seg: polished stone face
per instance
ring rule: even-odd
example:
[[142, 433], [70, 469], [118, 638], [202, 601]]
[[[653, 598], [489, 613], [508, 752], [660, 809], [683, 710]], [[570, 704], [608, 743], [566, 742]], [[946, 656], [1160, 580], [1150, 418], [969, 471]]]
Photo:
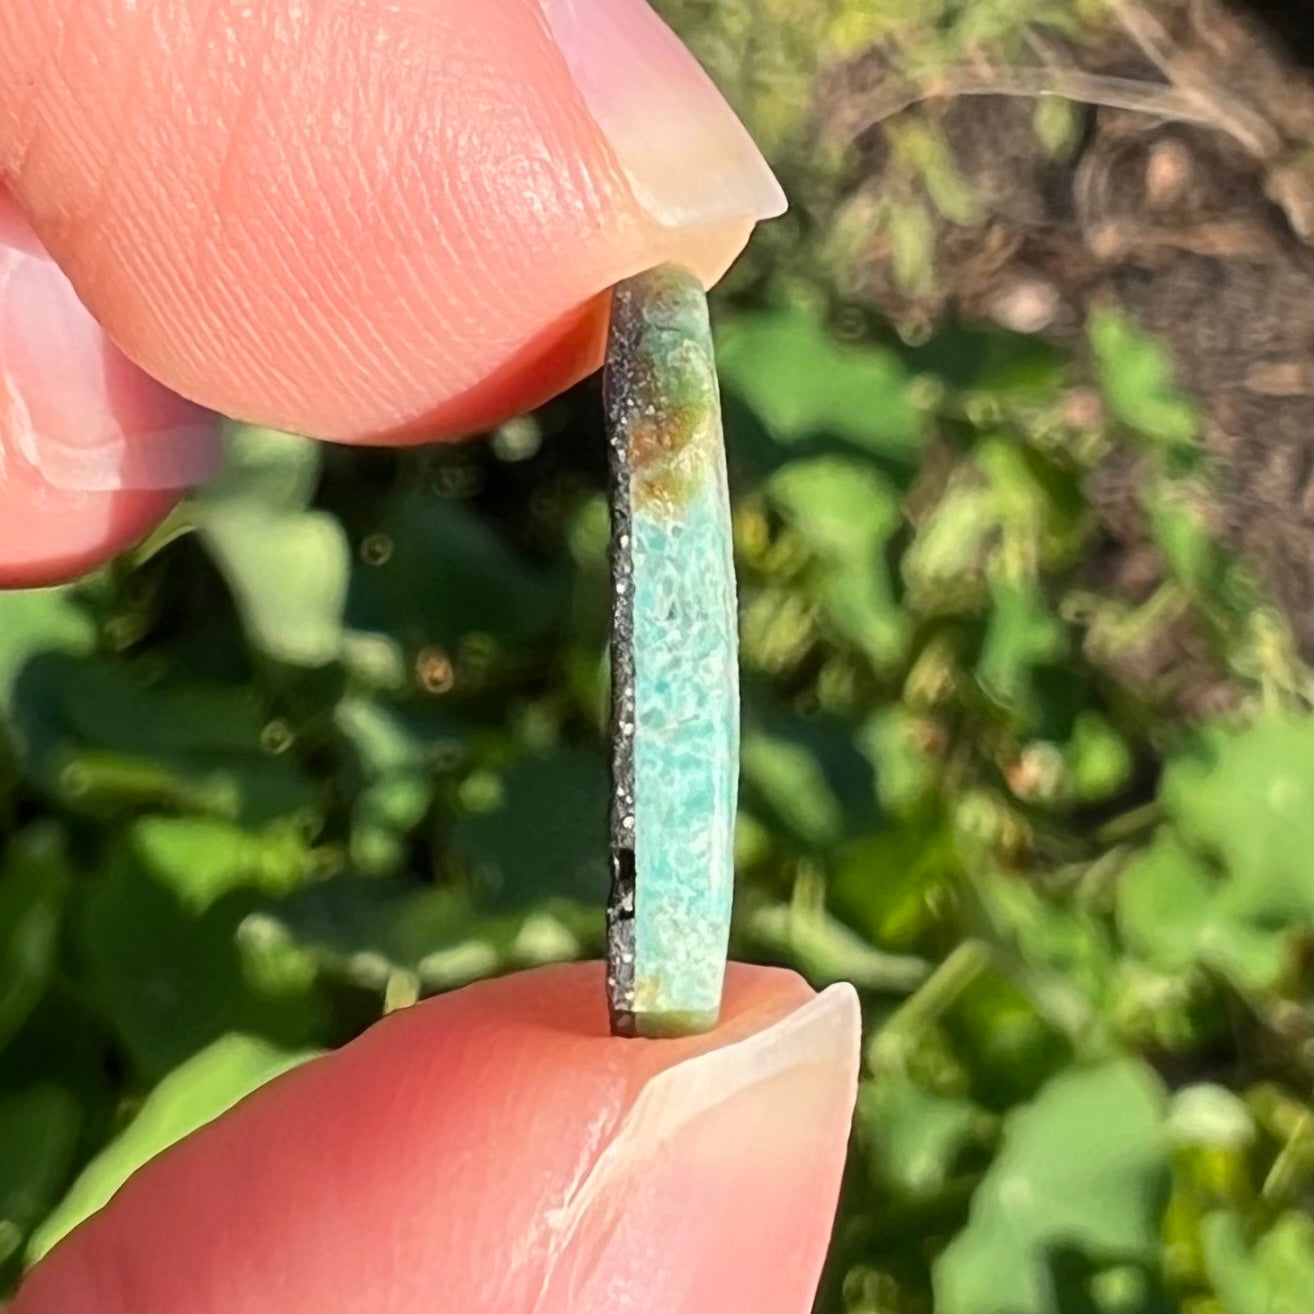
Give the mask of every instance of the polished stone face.
[[719, 1009], [732, 898], [734, 820], [738, 777], [739, 715], [735, 584], [718, 391], [705, 296], [695, 277], [666, 266], [629, 280], [616, 288], [606, 384], [613, 468], [613, 866], [616, 877], [610, 920], [610, 991], [618, 1029], [649, 1035], [695, 1031], [714, 1024]]

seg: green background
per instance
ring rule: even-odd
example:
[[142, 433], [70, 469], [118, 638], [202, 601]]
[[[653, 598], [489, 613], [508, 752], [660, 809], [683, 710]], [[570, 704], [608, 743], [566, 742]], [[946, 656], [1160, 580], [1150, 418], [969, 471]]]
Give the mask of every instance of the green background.
[[[744, 746], [734, 953], [860, 988], [867, 1031], [853, 1150], [819, 1309], [857, 1314], [1306, 1314], [1314, 1287], [1314, 1016], [1314, 733], [1310, 675], [1246, 568], [1215, 544], [1192, 494], [1211, 474], [1169, 352], [1115, 308], [1091, 316], [1077, 350], [960, 324], [904, 335], [846, 295], [828, 256], [827, 162], [794, 154], [810, 56], [819, 41], [855, 41], [856, 6], [826, 5], [826, 33], [803, 33], [759, 2], [748, 52], [735, 25], [746, 6], [667, 5], [761, 136], [801, 206], [760, 238], [715, 300], [742, 595]], [[604, 868], [607, 534], [599, 395], [596, 381], [473, 444], [416, 453], [355, 452], [235, 427], [227, 472], [132, 556], [68, 588], [0, 596], [0, 1293], [144, 1159], [310, 1051], [344, 1043], [387, 1010], [502, 970], [600, 953]], [[1090, 577], [1101, 528], [1089, 491], [1094, 471], [1129, 449], [1147, 473], [1135, 490], [1163, 575], [1151, 597], [1128, 601]], [[1119, 678], [1120, 659], [1180, 615], [1191, 617], [1229, 694], [1224, 712], [1185, 717], [1171, 682], [1147, 688]], [[895, 255], [918, 277], [916, 232], [908, 226]]]

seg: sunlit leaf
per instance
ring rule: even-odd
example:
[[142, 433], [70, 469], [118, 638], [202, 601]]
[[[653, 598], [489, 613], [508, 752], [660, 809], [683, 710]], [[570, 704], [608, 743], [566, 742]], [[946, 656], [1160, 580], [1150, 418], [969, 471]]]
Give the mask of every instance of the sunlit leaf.
[[1036, 135], [1048, 154], [1055, 157], [1063, 156], [1075, 143], [1080, 133], [1080, 120], [1077, 108], [1072, 101], [1058, 96], [1046, 96], [1038, 99], [1033, 119]]
[[1160, 1214], [1166, 1197], [1168, 1162], [1162, 1091], [1148, 1069], [1134, 1061], [1121, 1059], [1067, 1073], [1048, 1083], [1034, 1101], [1006, 1118], [1001, 1151], [974, 1195], [969, 1225], [951, 1242], [934, 1266], [938, 1314], [1052, 1314], [1079, 1299], [1091, 1311], [1109, 1310], [1090, 1280], [1103, 1269], [1156, 1263]]
[[1206, 1267], [1210, 1278], [1229, 1314], [1306, 1314], [1314, 1286], [1314, 1222], [1306, 1213], [1293, 1211], [1282, 1215], [1252, 1246], [1247, 1241], [1245, 1224], [1237, 1213], [1221, 1212], [1208, 1216], [1202, 1229]]
[[842, 346], [808, 313], [797, 309], [747, 315], [729, 323], [718, 335], [718, 366], [725, 387], [752, 408], [779, 442], [789, 444], [831, 436], [873, 453], [906, 461], [915, 456], [922, 439], [922, 419], [911, 401], [909, 376], [895, 354], [868, 346]]
[[883, 555], [884, 546], [902, 523], [898, 500], [886, 481], [871, 468], [841, 457], [822, 457], [785, 465], [771, 479], [768, 490], [773, 501], [816, 558], [816, 591], [827, 619], [843, 637], [858, 646], [879, 667], [889, 667], [903, 656], [910, 631], [909, 617], [896, 605], [892, 576]]
[[989, 696], [1030, 723], [1038, 717], [1033, 680], [1036, 667], [1058, 660], [1064, 654], [1065, 638], [1063, 627], [1033, 581], [1009, 579], [1001, 575], [989, 581], [992, 609], [988, 620], [985, 639], [976, 670], [981, 686]]
[[1118, 793], [1128, 782], [1134, 766], [1130, 750], [1125, 740], [1104, 718], [1093, 712], [1083, 712], [1076, 719], [1071, 736], [1063, 750], [1065, 762], [1076, 797], [1087, 802], [1101, 801]]
[[130, 830], [133, 853], [160, 883], [173, 891], [187, 910], [200, 913], [230, 891], [248, 887], [272, 895], [284, 894], [309, 879], [312, 859], [304, 836], [295, 825], [273, 826], [260, 833], [249, 832], [225, 822], [204, 818], [179, 818], [156, 816], [141, 819]]
[[1093, 311], [1088, 321], [1088, 331], [1102, 388], [1114, 413], [1136, 432], [1171, 449], [1193, 443], [1198, 433], [1198, 422], [1194, 406], [1184, 398], [1175, 385], [1171, 358], [1162, 343], [1142, 330], [1121, 311], [1108, 307]]
[[151, 1158], [215, 1118], [268, 1081], [312, 1057], [313, 1051], [289, 1052], [247, 1035], [224, 1035], [166, 1075], [152, 1091], [130, 1122], [83, 1170], [65, 1196], [30, 1240], [27, 1257], [29, 1264], [40, 1259], [78, 1224], [102, 1207], [128, 1178]]
[[945, 1095], [921, 1088], [904, 1074], [889, 1074], [864, 1083], [859, 1095], [858, 1110], [859, 1125], [872, 1147], [874, 1163], [883, 1183], [904, 1196], [930, 1198], [945, 1187], [959, 1151], [981, 1133], [988, 1120], [968, 1098]]
[[81, 654], [90, 651], [95, 641], [95, 622], [71, 588], [0, 593], [0, 710], [8, 716], [21, 715], [23, 710], [13, 705], [14, 685], [27, 663], [40, 654], [55, 652]]
[[937, 924], [944, 913], [952, 881], [962, 873], [960, 859], [945, 821], [934, 807], [925, 807], [840, 851], [831, 893], [836, 908], [871, 941], [885, 946], [906, 947], [916, 946], [928, 929]]
[[1251, 726], [1236, 731], [1220, 726], [1204, 732], [1197, 750], [1184, 753], [1170, 762], [1162, 788], [1163, 803], [1186, 839], [1220, 858], [1228, 871], [1251, 880], [1255, 911], [1262, 912], [1268, 897], [1283, 909], [1278, 918], [1291, 912], [1291, 903], [1314, 909], [1310, 854], [1314, 854], [1314, 716], [1277, 714], [1262, 717]]
[[936, 781], [938, 764], [930, 751], [927, 739], [934, 729], [901, 707], [881, 710], [869, 717], [856, 736], [857, 745], [874, 768], [877, 795], [887, 810], [905, 813], [925, 801]]
[[31, 770], [39, 770], [57, 733], [60, 680], [52, 666], [91, 653], [96, 643], [96, 626], [92, 615], [71, 588], [18, 592], [0, 592], [0, 718], [0, 752], [8, 745], [19, 761]]
[[309, 440], [271, 431], [239, 428], [230, 432], [224, 475], [199, 493], [189, 512], [230, 588], [252, 643], [280, 660], [313, 667], [332, 660], [340, 653], [350, 559], [348, 543], [340, 523], [331, 515], [306, 508], [318, 473], [319, 453]]
[[1314, 851], [1314, 719], [1274, 716], [1239, 731], [1220, 729], [1207, 732], [1196, 749], [1170, 763], [1162, 788], [1163, 804], [1174, 825], [1161, 829], [1152, 844], [1134, 858], [1120, 878], [1118, 896], [1119, 922], [1129, 942], [1150, 960], [1165, 968], [1182, 969], [1196, 962], [1208, 965], [1251, 989], [1271, 988], [1290, 969], [1292, 936], [1314, 928], [1314, 888], [1310, 856]]
[[389, 709], [364, 698], [350, 698], [339, 704], [334, 714], [336, 724], [354, 747], [358, 766], [352, 821], [351, 856], [357, 870], [371, 874], [387, 874], [402, 862], [405, 835], [421, 822], [433, 799], [433, 787], [421, 743], [414, 729]]

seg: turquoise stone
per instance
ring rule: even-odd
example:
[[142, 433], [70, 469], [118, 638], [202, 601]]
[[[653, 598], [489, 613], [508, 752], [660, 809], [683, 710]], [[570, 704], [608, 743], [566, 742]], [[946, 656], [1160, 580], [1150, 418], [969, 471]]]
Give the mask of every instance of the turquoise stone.
[[739, 719], [736, 601], [728, 492], [718, 390], [705, 294], [693, 274], [664, 266], [620, 284], [614, 294], [606, 383], [612, 473], [613, 891], [609, 914], [609, 993], [614, 1026], [622, 1033], [644, 1035], [682, 1034], [710, 1028], [719, 1014], [732, 903], [734, 822], [738, 785]]

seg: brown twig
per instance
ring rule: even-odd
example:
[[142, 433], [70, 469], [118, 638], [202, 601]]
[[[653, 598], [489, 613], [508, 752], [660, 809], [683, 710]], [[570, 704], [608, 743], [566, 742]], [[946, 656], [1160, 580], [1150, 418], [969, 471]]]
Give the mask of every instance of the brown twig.
[[1010, 69], [955, 68], [924, 84], [890, 88], [865, 110], [851, 130], [855, 136], [868, 131], [890, 117], [921, 102], [934, 98], [990, 95], [1029, 98], [1057, 96], [1068, 100], [1151, 115], [1165, 120], [1188, 122], [1226, 132], [1253, 154], [1266, 156], [1275, 146], [1271, 129], [1248, 110], [1245, 116], [1221, 112], [1219, 104], [1209, 104], [1196, 94], [1170, 85], [1054, 67], [1027, 67]]
[[1271, 159], [1281, 148], [1280, 138], [1266, 119], [1225, 89], [1200, 76], [1159, 19], [1135, 0], [1105, 0], [1110, 10], [1139, 50], [1159, 71], [1177, 93], [1193, 102], [1205, 117], [1193, 120], [1222, 130], [1242, 144], [1251, 154], [1263, 159]]

